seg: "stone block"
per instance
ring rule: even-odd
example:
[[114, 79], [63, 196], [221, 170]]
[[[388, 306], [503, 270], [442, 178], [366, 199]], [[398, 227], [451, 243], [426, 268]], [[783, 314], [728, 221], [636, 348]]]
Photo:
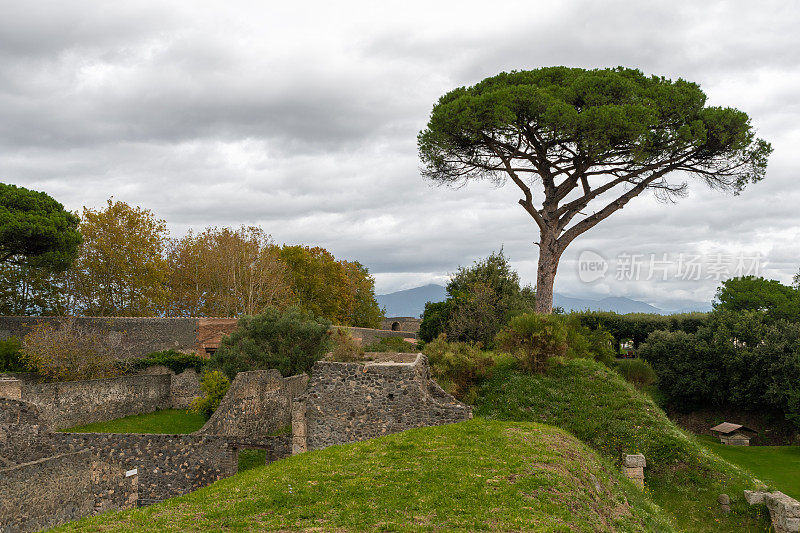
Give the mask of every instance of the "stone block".
[[760, 492], [745, 490], [744, 495], [745, 499], [749, 505], [764, 504], [765, 496], [764, 492]]
[[640, 454], [624, 454], [623, 457], [623, 466], [631, 468], [642, 468], [646, 467], [646, 461], [644, 455]]
[[720, 494], [718, 497], [718, 502], [722, 505], [729, 505], [730, 503], [730, 497], [726, 494]]

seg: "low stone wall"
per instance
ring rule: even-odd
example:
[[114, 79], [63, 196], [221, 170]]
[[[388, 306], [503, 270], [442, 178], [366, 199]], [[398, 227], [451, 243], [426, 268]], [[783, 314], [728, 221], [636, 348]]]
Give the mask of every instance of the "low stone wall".
[[61, 453], [80, 450], [89, 450], [93, 455], [127, 470], [137, 469], [139, 475], [138, 484], [139, 503], [146, 504], [191, 492], [225, 477], [235, 474], [238, 467], [238, 449], [230, 446], [227, 439], [221, 437], [200, 435], [63, 433], [51, 433], [52, 448]]
[[135, 506], [137, 498], [137, 475], [128, 475], [119, 467], [94, 460], [89, 449], [76, 452], [60, 454], [0, 470], [0, 527], [0, 531], [35, 531], [52, 527], [105, 510], [130, 508]]
[[198, 433], [224, 436], [241, 445], [263, 446], [268, 436], [288, 427], [291, 422], [291, 400], [303, 392], [309, 376], [301, 375], [283, 378], [278, 370], [272, 369], [238, 373], [226, 395], [210, 419]]
[[[198, 349], [199, 318], [125, 317], [75, 317], [76, 324], [100, 333], [111, 338], [123, 340], [133, 358], [153, 352], [171, 349], [194, 354]], [[13, 336], [23, 338], [36, 325], [62, 322], [66, 317], [0, 316], [0, 340]]]
[[141, 373], [114, 378], [66, 382], [40, 383], [28, 380], [0, 379], [0, 398], [6, 398], [22, 400], [36, 405], [43, 420], [53, 429], [62, 429], [170, 408], [187, 409], [194, 398], [200, 395], [200, 379], [195, 369], [188, 369], [177, 375], [166, 367], [152, 367]]
[[772, 492], [759, 492], [744, 490], [744, 496], [749, 505], [760, 504], [765, 504], [769, 512], [775, 533], [795, 533], [800, 532], [800, 502], [778, 491]]
[[349, 327], [337, 326], [339, 328], [348, 330], [352, 337], [360, 340], [362, 346], [372, 343], [382, 338], [393, 337], [416, 339], [418, 334], [410, 331], [396, 331], [377, 329]]
[[0, 401], [0, 455], [15, 465], [61, 454], [88, 450], [95, 461], [108, 463], [125, 471], [138, 470], [138, 493], [139, 503], [149, 503], [190, 492], [236, 472], [238, 467], [238, 449], [223, 437], [205, 435], [60, 433], [49, 430], [37, 416], [36, 406], [25, 402], [5, 399]]
[[462, 421], [472, 417], [471, 408], [459, 402], [445, 392], [430, 378], [427, 358], [420, 353], [413, 363], [343, 363], [319, 361], [313, 366], [307, 392], [295, 400], [292, 411], [293, 453], [323, 448], [331, 445], [363, 440], [418, 427], [438, 425]]
[[91, 423], [111, 420], [131, 415], [150, 412], [171, 406], [171, 377], [165, 374], [160, 375], [135, 375], [104, 379], [65, 382], [43, 383], [15, 380], [0, 380], [0, 396], [29, 402], [37, 406], [44, 421], [53, 429], [62, 429]]
[[422, 320], [423, 319], [412, 317], [386, 317], [381, 322], [381, 329], [386, 330], [400, 331], [418, 333]]
[[89, 515], [93, 512], [95, 500], [93, 494], [91, 463], [91, 454], [87, 451], [62, 454], [0, 470], [0, 531], [36, 531], [52, 527]]

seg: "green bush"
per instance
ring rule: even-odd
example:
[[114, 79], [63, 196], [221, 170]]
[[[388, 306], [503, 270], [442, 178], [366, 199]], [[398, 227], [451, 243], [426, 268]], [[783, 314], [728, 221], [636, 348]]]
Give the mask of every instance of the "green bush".
[[332, 338], [334, 347], [331, 353], [331, 360], [341, 362], [352, 362], [362, 360], [364, 356], [364, 351], [361, 347], [359, 342], [352, 337], [348, 330], [341, 328], [335, 328], [332, 333]]
[[800, 382], [797, 378], [800, 373], [800, 324], [773, 318], [761, 311], [732, 312], [717, 310], [711, 314], [708, 325], [699, 329], [695, 334], [680, 332], [653, 332], [641, 347], [640, 356], [651, 364], [659, 379], [659, 387], [667, 404], [678, 409], [687, 410], [706, 405], [732, 405], [751, 408], [766, 406], [780, 409], [787, 418], [800, 425]]
[[167, 351], [153, 352], [144, 357], [127, 360], [123, 363], [128, 370], [137, 370], [160, 365], [168, 368], [177, 374], [179, 374], [189, 368], [195, 369], [198, 373], [202, 373], [209, 364], [209, 360], [193, 354], [187, 354], [171, 350], [165, 350]]
[[440, 334], [444, 333], [450, 317], [451, 302], [449, 300], [441, 302], [430, 302], [426, 303], [421, 324], [418, 334], [419, 338], [425, 342], [430, 342], [437, 338]]
[[4, 340], [0, 340], [0, 372], [25, 372], [27, 369], [22, 359], [21, 352], [22, 344], [19, 338], [13, 336]]
[[222, 372], [216, 371], [209, 371], [204, 374], [200, 385], [204, 396], [195, 398], [191, 403], [190, 410], [195, 413], [203, 415], [208, 420], [219, 406], [222, 400], [230, 388], [231, 382]]
[[579, 358], [590, 358], [600, 362], [608, 366], [612, 366], [615, 360], [614, 339], [612, 335], [601, 326], [593, 330], [583, 325], [577, 320], [569, 316], [562, 318], [567, 330], [567, 341], [568, 345], [566, 357], [570, 359]]
[[708, 323], [709, 314], [700, 312], [668, 315], [641, 313], [618, 314], [610, 311], [583, 311], [567, 315], [575, 318], [584, 326], [592, 330], [603, 328], [613, 336], [617, 353], [620, 343], [625, 340], [633, 341], [634, 348], [638, 348], [653, 331], [681, 331], [692, 334]]
[[470, 404], [474, 401], [478, 384], [483, 380], [490, 377], [494, 361], [491, 354], [482, 351], [479, 345], [461, 342], [448, 342], [443, 334], [425, 345], [423, 352], [428, 358], [432, 375], [444, 390], [460, 400]]
[[220, 369], [232, 379], [240, 371], [275, 368], [279, 370], [283, 376], [287, 376], [310, 371], [311, 367], [331, 349], [330, 322], [323, 318], [316, 317], [312, 314], [293, 308], [283, 311], [273, 308], [268, 308], [262, 313], [255, 316], [246, 316], [239, 320], [238, 328], [229, 336], [223, 338], [221, 345], [212, 358], [212, 365]]
[[416, 343], [412, 343], [405, 340], [401, 337], [383, 337], [364, 347], [364, 352], [386, 352], [409, 353], [416, 353], [420, 351], [420, 346]]
[[500, 348], [508, 352], [515, 358], [522, 369], [531, 372], [540, 372], [546, 370], [550, 360], [555, 357], [564, 357], [568, 351], [570, 333], [562, 318], [558, 315], [546, 314], [527, 313], [511, 319], [508, 325], [497, 334], [497, 343]]
[[640, 388], [654, 384], [657, 380], [656, 374], [652, 367], [645, 361], [641, 359], [629, 359], [616, 362], [615, 368], [618, 373], [629, 382]]

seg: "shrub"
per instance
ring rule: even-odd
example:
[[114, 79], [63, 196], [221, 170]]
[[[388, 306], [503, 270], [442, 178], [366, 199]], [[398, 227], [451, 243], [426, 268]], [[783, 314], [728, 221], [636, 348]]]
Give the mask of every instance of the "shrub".
[[202, 373], [209, 364], [209, 360], [193, 354], [189, 354], [178, 352], [174, 350], [164, 350], [166, 351], [153, 352], [142, 358], [137, 358], [128, 360], [122, 363], [124, 368], [131, 370], [137, 370], [160, 365], [168, 368], [177, 374], [179, 374], [189, 368], [195, 369], [198, 373]]
[[430, 302], [426, 303], [418, 335], [424, 342], [431, 342], [441, 334], [445, 332], [446, 325], [450, 318], [451, 308], [451, 300], [440, 302]]
[[579, 321], [571, 317], [562, 318], [567, 329], [567, 340], [568, 346], [566, 354], [566, 358], [590, 358], [600, 362], [608, 366], [612, 366], [615, 360], [614, 339], [612, 335], [601, 326], [594, 330], [582, 325]]
[[497, 337], [497, 343], [499, 347], [508, 352], [516, 359], [520, 367], [530, 372], [540, 372], [546, 369], [551, 358], [556, 357], [564, 357], [567, 353], [569, 346], [568, 342], [570, 334], [562, 318], [556, 315], [527, 313], [513, 318], [506, 327], [501, 330]]
[[689, 410], [699, 406], [725, 404], [751, 408], [766, 406], [780, 409], [787, 418], [800, 426], [800, 388], [797, 378], [800, 373], [800, 324], [770, 317], [761, 311], [749, 311], [733, 312], [717, 310], [711, 314], [708, 325], [699, 329], [694, 335], [681, 332], [653, 332], [640, 349], [641, 356], [651, 364], [659, 378], [659, 387], [668, 405], [681, 410]]
[[238, 327], [230, 336], [224, 337], [220, 347], [212, 358], [212, 365], [220, 369], [232, 379], [240, 371], [275, 368], [285, 376], [309, 371], [315, 362], [323, 357], [330, 349], [330, 322], [323, 318], [318, 318], [311, 314], [292, 307], [284, 312], [274, 308], [268, 308], [262, 313], [255, 316], [247, 316], [240, 319]]
[[21, 356], [21, 350], [22, 344], [19, 338], [13, 336], [4, 340], [0, 340], [0, 372], [23, 372], [27, 370]]
[[652, 367], [645, 361], [641, 359], [630, 359], [617, 362], [615, 369], [627, 381], [639, 388], [654, 384], [657, 380], [656, 374]]
[[707, 324], [709, 319], [709, 314], [700, 312], [668, 315], [641, 313], [618, 314], [610, 311], [585, 311], [570, 314], [569, 316], [576, 318], [582, 325], [592, 330], [602, 328], [609, 332], [614, 338], [616, 351], [618, 351], [620, 342], [629, 339], [633, 342], [634, 348], [638, 348], [653, 331], [682, 331], [692, 334], [697, 332], [699, 328]]
[[362, 360], [364, 355], [364, 351], [361, 347], [359, 342], [352, 337], [348, 330], [341, 328], [335, 328], [332, 333], [332, 339], [334, 343], [334, 348], [331, 354], [331, 360], [342, 362], [352, 362]]
[[386, 352], [409, 353], [416, 353], [420, 351], [420, 346], [416, 343], [409, 342], [401, 337], [383, 337], [364, 347], [364, 352]]
[[120, 337], [101, 334], [90, 329], [79, 326], [74, 319], [69, 318], [57, 323], [38, 324], [24, 337], [21, 353], [23, 362], [31, 370], [37, 372], [42, 379], [49, 381], [66, 381], [114, 377], [121, 373], [117, 360], [125, 359], [128, 353]]
[[478, 384], [483, 380], [490, 377], [494, 361], [490, 354], [481, 350], [480, 345], [461, 342], [448, 342], [446, 336], [443, 334], [425, 345], [423, 352], [428, 358], [432, 375], [443, 389], [458, 399], [467, 403], [471, 403], [475, 400]]
[[229, 390], [231, 384], [229, 378], [219, 371], [208, 371], [203, 376], [201, 383], [201, 389], [204, 395], [196, 398], [191, 402], [190, 411], [203, 415], [208, 420], [219, 406], [222, 400]]

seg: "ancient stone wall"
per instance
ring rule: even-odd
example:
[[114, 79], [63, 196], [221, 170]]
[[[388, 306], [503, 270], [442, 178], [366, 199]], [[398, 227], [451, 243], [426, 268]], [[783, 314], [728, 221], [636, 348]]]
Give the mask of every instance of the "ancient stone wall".
[[186, 409], [194, 398], [201, 394], [199, 377], [194, 369], [188, 369], [177, 375], [165, 367], [152, 367], [138, 374], [105, 379], [47, 383], [39, 383], [29, 380], [0, 379], [0, 398], [19, 399], [36, 405], [44, 421], [53, 429], [61, 429], [169, 408]]
[[88, 451], [74, 453], [62, 454], [0, 470], [0, 531], [36, 531], [49, 528], [91, 514], [93, 510], [95, 501], [92, 483], [91, 456]]
[[[155, 351], [172, 349], [188, 353], [196, 353], [198, 345], [199, 319], [195, 318], [85, 317], [75, 317], [76, 324], [99, 332], [113, 338], [121, 338], [131, 357], [139, 357]], [[35, 325], [43, 323], [54, 323], [64, 320], [64, 317], [34, 317], [0, 316], [0, 340], [13, 336], [23, 338]]]
[[94, 461], [106, 462], [125, 471], [138, 470], [138, 497], [140, 503], [149, 503], [189, 492], [237, 472], [239, 451], [226, 438], [208, 435], [122, 434], [76, 433], [53, 432], [38, 418], [36, 405], [14, 400], [0, 400], [0, 456], [5, 464], [12, 466], [60, 454], [89, 450]]
[[415, 339], [417, 338], [416, 333], [404, 331], [395, 331], [379, 329], [348, 327], [344, 327], [338, 326], [342, 329], [348, 330], [352, 337], [359, 339], [362, 345], [370, 344], [382, 338], [391, 337], [397, 337]]
[[132, 375], [106, 379], [45, 383], [6, 380], [0, 381], [0, 396], [26, 401], [37, 406], [44, 421], [53, 429], [62, 429], [91, 423], [111, 420], [131, 415], [150, 412], [160, 409], [171, 407], [171, 376], [167, 374], [160, 375]]
[[381, 325], [381, 329], [386, 330], [400, 331], [418, 333], [422, 320], [414, 317], [387, 317], [382, 320]]
[[60, 453], [81, 450], [90, 450], [94, 457], [102, 458], [109, 463], [118, 465], [127, 470], [138, 470], [138, 496], [140, 504], [147, 504], [190, 492], [236, 473], [238, 465], [238, 450], [230, 446], [226, 438], [204, 435], [123, 434], [74, 433], [50, 433], [53, 449]]
[[323, 448], [332, 445], [368, 439], [413, 428], [457, 422], [471, 418], [471, 408], [459, 402], [445, 392], [430, 378], [427, 359], [420, 353], [413, 363], [343, 363], [319, 361], [313, 367], [307, 391], [294, 402], [292, 415], [293, 453]]
[[264, 446], [267, 437], [287, 428], [291, 422], [291, 402], [293, 398], [300, 395], [304, 389], [308, 379], [304, 374], [283, 379], [279, 371], [272, 369], [238, 373], [228, 392], [211, 418], [198, 433], [225, 436], [242, 445]]
[[136, 506], [138, 485], [136, 474], [125, 472], [121, 467], [94, 459], [89, 449], [70, 453], [60, 454], [0, 470], [0, 531], [36, 531], [106, 510], [130, 508]]

